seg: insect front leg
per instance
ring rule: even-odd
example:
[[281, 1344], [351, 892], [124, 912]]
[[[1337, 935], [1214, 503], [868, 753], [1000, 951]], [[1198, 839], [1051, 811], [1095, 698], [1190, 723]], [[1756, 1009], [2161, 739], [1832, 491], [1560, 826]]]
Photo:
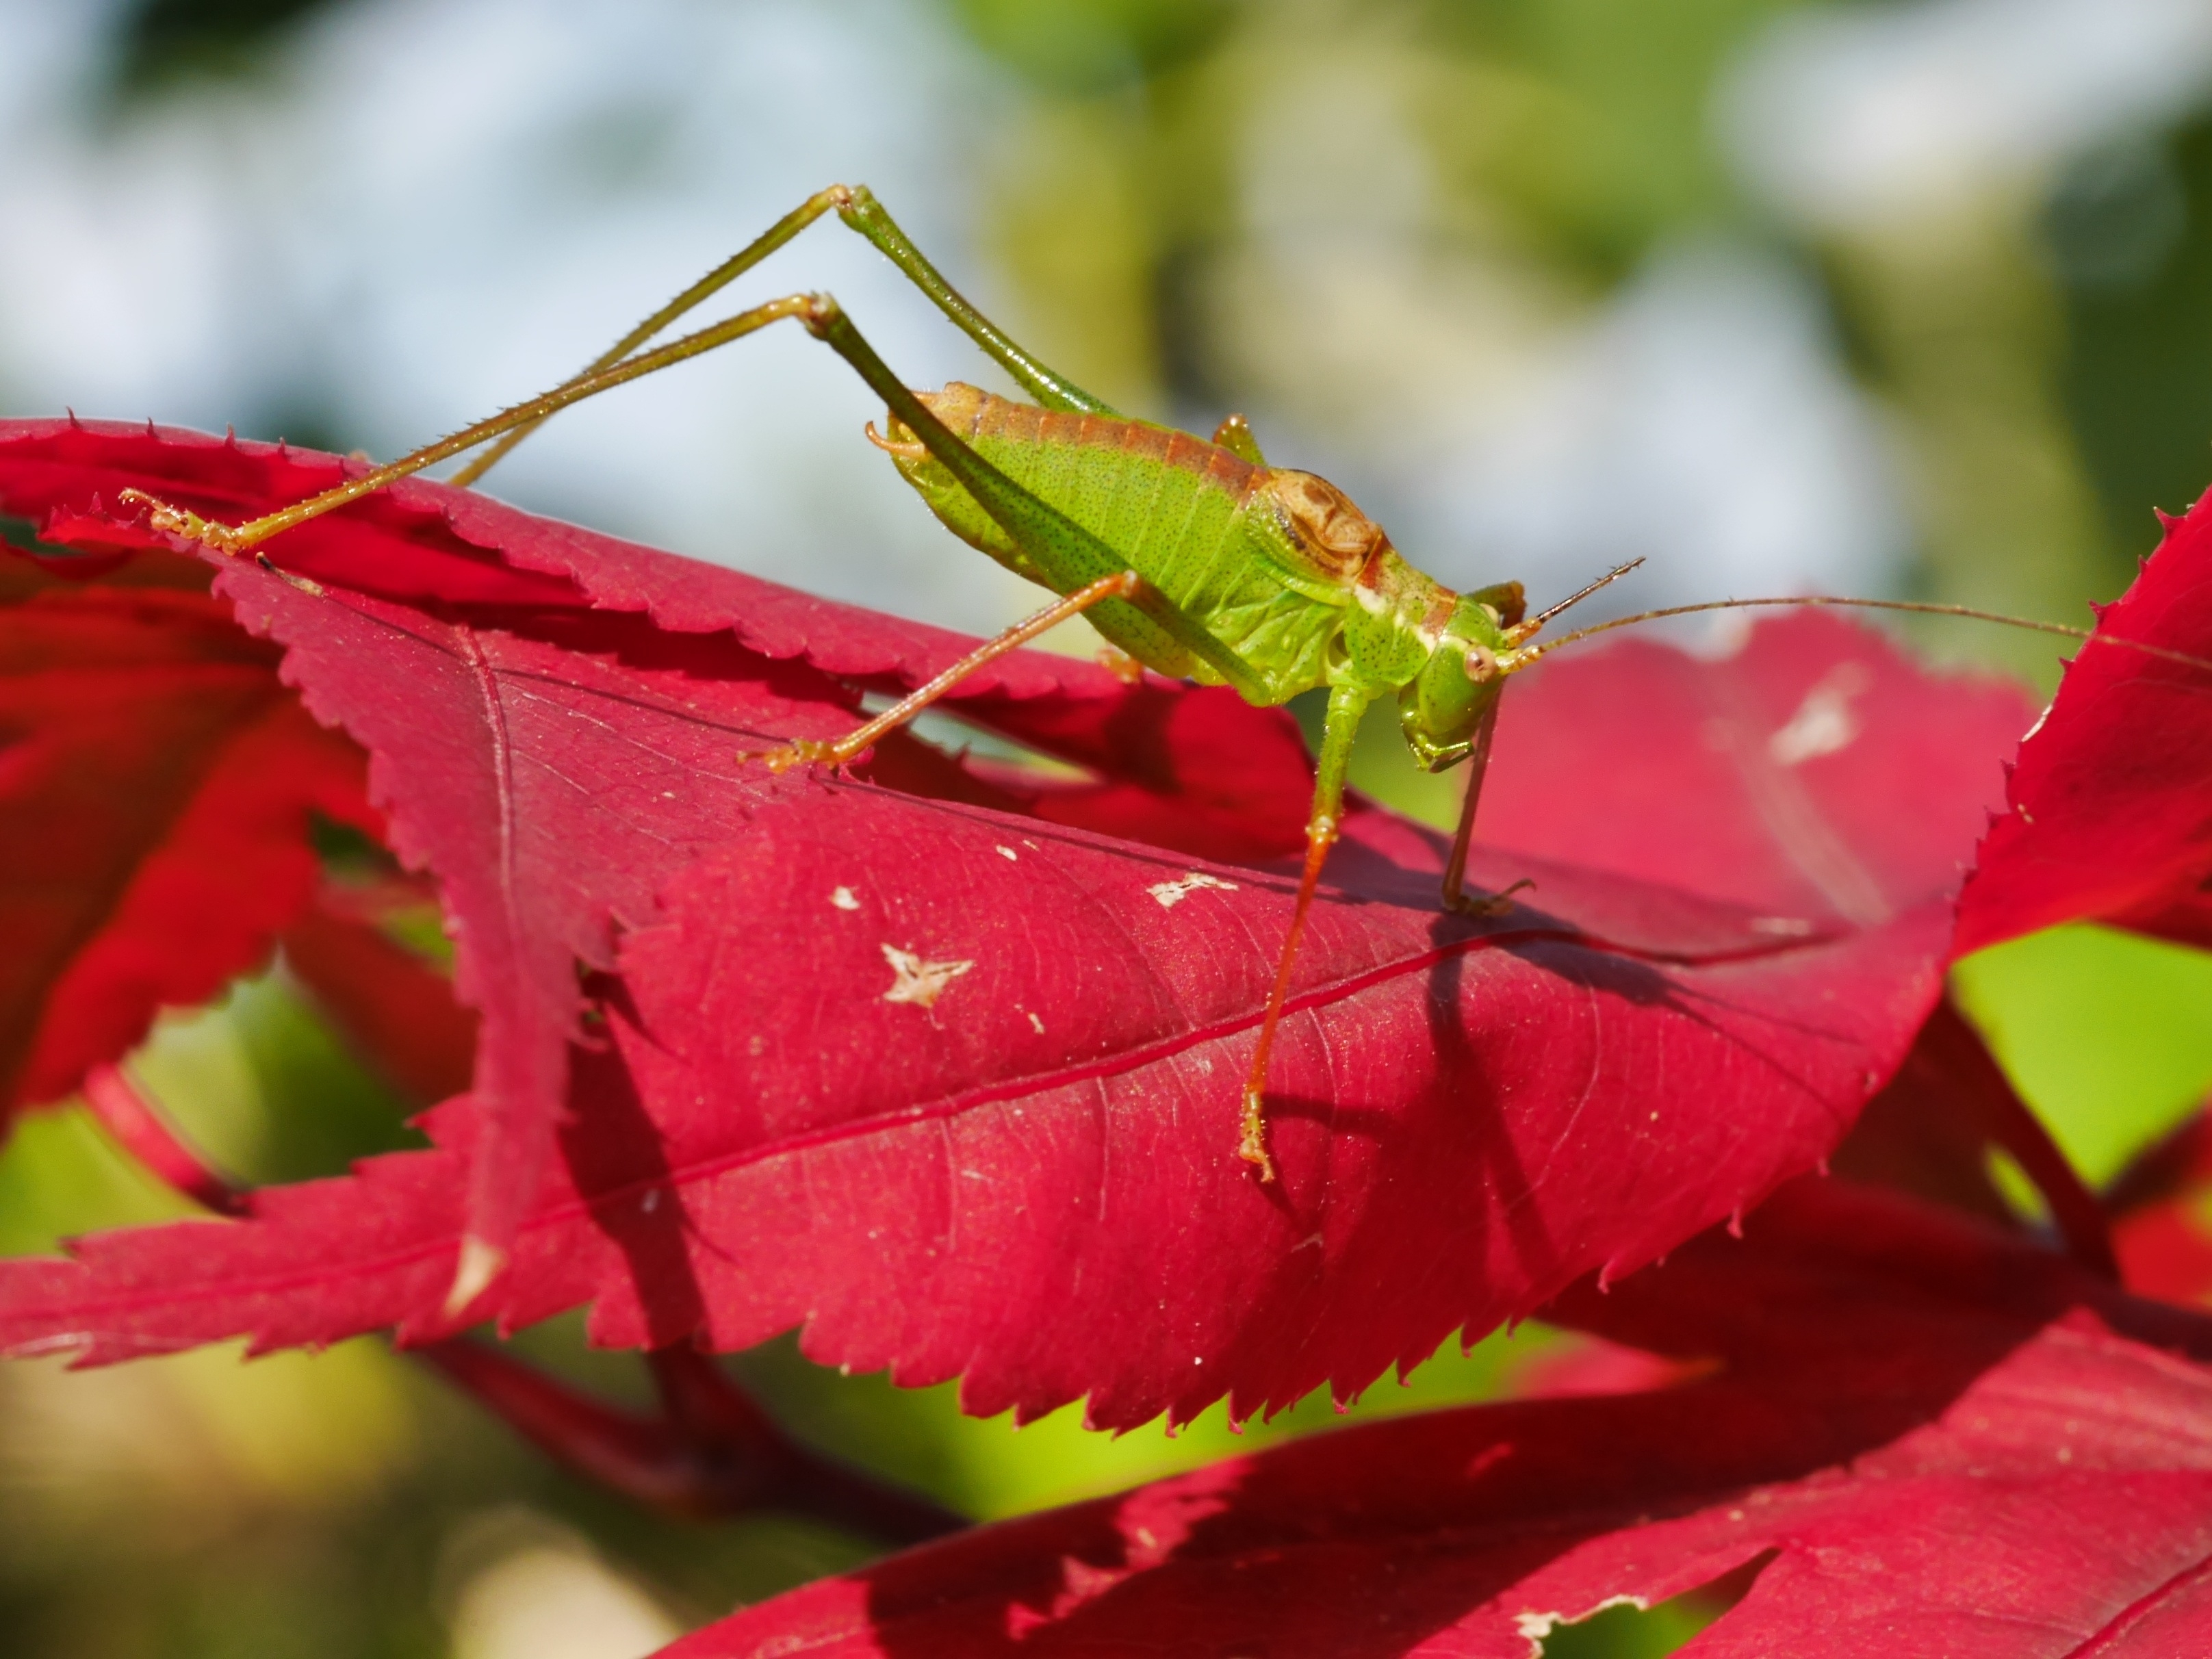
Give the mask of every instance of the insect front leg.
[[1280, 1024], [1297, 954], [1326, 859], [1338, 837], [1346, 771], [1354, 738], [1372, 694], [1360, 686], [1347, 683], [1331, 687], [1317, 763], [1316, 785], [1307, 828], [1307, 850], [1291, 921], [1278, 963], [1243, 1094], [1239, 1156], [1255, 1167], [1263, 1183], [1275, 1179], [1275, 1169], [1267, 1145], [1264, 1090], [1272, 1049]]
[[1468, 774], [1455, 836], [1443, 876], [1443, 903], [1447, 909], [1461, 915], [1485, 916], [1499, 914], [1509, 908], [1512, 894], [1535, 884], [1524, 878], [1497, 893], [1486, 895], [1469, 894], [1464, 889], [1464, 876], [1473, 830], [1492, 750], [1497, 719], [1497, 704], [1494, 701], [1485, 713], [1477, 729], [1468, 762]]

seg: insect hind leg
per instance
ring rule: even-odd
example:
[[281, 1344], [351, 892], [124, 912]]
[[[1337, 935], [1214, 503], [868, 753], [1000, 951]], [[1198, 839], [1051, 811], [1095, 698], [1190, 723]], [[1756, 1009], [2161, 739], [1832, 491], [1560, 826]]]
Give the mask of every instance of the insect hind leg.
[[799, 294], [775, 300], [594, 374], [582, 376], [404, 457], [291, 506], [237, 526], [213, 521], [133, 488], [118, 492], [119, 501], [150, 508], [150, 526], [228, 555], [242, 555], [271, 538], [489, 441], [538, 422], [568, 405], [720, 347], [786, 319], [810, 319], [823, 302], [819, 295]]
[[[967, 301], [916, 247], [866, 186], [836, 184], [815, 193], [739, 252], [714, 268], [630, 331], [574, 378], [580, 380], [612, 368], [632, 356], [678, 320], [791, 241], [823, 215], [834, 211], [843, 224], [868, 241], [951, 321], [1048, 410], [1111, 416], [1115, 411], [1037, 360]], [[505, 434], [488, 451], [453, 474], [450, 481], [459, 487], [472, 485], [544, 422], [543, 416]]]

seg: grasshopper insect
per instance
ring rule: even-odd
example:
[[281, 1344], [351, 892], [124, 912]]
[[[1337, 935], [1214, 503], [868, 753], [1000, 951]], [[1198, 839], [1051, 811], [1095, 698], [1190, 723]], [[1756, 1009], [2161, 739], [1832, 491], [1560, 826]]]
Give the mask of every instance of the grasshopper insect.
[[[1483, 915], [1505, 907], [1512, 893], [1473, 894], [1464, 885], [1466, 862], [1504, 683], [1553, 647], [1649, 616], [1802, 600], [1723, 600], [1617, 619], [1540, 644], [1534, 638], [1547, 623], [1634, 566], [1621, 566], [1551, 608], [1529, 617], [1517, 581], [1459, 594], [1413, 568], [1343, 492], [1313, 473], [1269, 466], [1243, 417], [1231, 414], [1207, 440], [1119, 414], [1019, 348], [951, 287], [865, 188], [835, 185], [817, 193], [627, 334], [580, 374], [550, 392], [318, 495], [240, 526], [217, 524], [133, 490], [156, 527], [232, 556], [445, 459], [493, 444], [452, 480], [467, 486], [559, 409], [790, 319], [842, 356], [888, 406], [887, 429], [867, 432], [943, 524], [971, 546], [1060, 597], [836, 742], [795, 742], [754, 757], [777, 771], [798, 764], [846, 765], [988, 662], [1079, 613], [1135, 661], [1167, 676], [1228, 686], [1263, 707], [1321, 687], [1328, 693], [1299, 886], [1243, 1091], [1239, 1155], [1272, 1181], [1264, 1104], [1268, 1065], [1301, 938], [1340, 817], [1348, 759], [1363, 714], [1378, 697], [1395, 698], [1405, 741], [1419, 765], [1436, 772], [1466, 762], [1469, 775], [1442, 884], [1447, 908]], [[834, 300], [822, 294], [791, 294], [648, 350], [649, 341], [828, 213], [870, 241], [1036, 401], [1017, 402], [956, 382], [934, 393], [911, 391], [885, 366]], [[1837, 603], [2016, 621], [1960, 607], [1832, 599]], [[2032, 622], [2025, 625], [2080, 638], [2085, 630]]]

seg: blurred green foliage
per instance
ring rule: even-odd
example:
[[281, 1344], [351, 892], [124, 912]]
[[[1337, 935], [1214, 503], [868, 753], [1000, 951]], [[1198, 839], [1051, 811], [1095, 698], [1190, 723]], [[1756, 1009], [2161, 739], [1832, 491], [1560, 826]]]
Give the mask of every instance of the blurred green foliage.
[[2070, 168], [2045, 210], [2044, 224], [2065, 297], [2063, 392], [2067, 410], [2099, 495], [2110, 544], [2123, 559], [2146, 555], [2156, 544], [2157, 530], [2150, 508], [2181, 513], [2201, 495], [2212, 471], [2206, 436], [2212, 432], [2212, 120], [2200, 118], [2167, 136], [2146, 135], [2095, 152]]
[[1692, 228], [1741, 218], [1743, 213], [1711, 136], [1711, 88], [1754, 28], [1796, 4], [1796, 0], [1681, 0], [1656, 6], [1646, 0], [1429, 0], [1422, 8], [1425, 35], [1439, 50], [1448, 85], [1425, 104], [1425, 131], [1437, 146], [1449, 182], [1465, 197], [1496, 196], [1515, 209], [1530, 233], [1586, 275], [1611, 279], [1625, 275], [1654, 243]]
[[142, 96], [196, 78], [250, 74], [262, 64], [266, 49], [307, 16], [340, 3], [342, 0], [136, 0], [120, 10], [114, 29], [113, 74], [118, 91], [125, 97]]
[[954, 0], [953, 9], [961, 25], [978, 44], [1041, 87], [1054, 94], [1085, 95], [1112, 92], [1155, 77], [1196, 56], [1218, 40], [1235, 9], [1233, 0], [1066, 0], [1066, 3], [1040, 5], [1033, 0]]

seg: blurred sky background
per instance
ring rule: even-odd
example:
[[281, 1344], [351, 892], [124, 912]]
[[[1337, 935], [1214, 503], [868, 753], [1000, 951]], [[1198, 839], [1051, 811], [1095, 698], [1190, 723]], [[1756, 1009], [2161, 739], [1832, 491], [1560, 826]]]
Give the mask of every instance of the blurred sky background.
[[[2067, 617], [2115, 590], [2154, 536], [2151, 507], [2184, 507], [2212, 474], [2212, 6], [2197, 0], [1940, 0], [1861, 6], [1757, 0], [2, 0], [0, 402], [14, 410], [140, 417], [391, 455], [549, 385], [807, 194], [834, 179], [869, 182], [957, 283], [1048, 360], [1128, 410], [1205, 429], [1232, 407], [1249, 413], [1273, 456], [1336, 477], [1424, 567], [1457, 586], [1518, 575], [1553, 595], [1624, 556], [1650, 555], [1622, 606], [1759, 591], [1907, 592]], [[528, 506], [830, 592], [980, 630], [1008, 619], [1030, 593], [947, 538], [859, 435], [872, 399], [825, 351], [790, 330], [564, 416], [495, 473], [494, 489]], [[832, 289], [913, 384], [992, 371], [858, 239], [825, 225], [750, 280], [746, 294]]]
[[[955, 283], [1048, 361], [1127, 410], [1199, 429], [1243, 410], [1272, 456], [1344, 484], [1416, 562], [1457, 586], [1519, 576], [1544, 600], [1636, 554], [1652, 562], [1605, 602], [1630, 606], [1804, 589], [1948, 599], [2072, 621], [2114, 592], [2212, 471], [2212, 0], [0, 0], [0, 409], [160, 421], [391, 457], [570, 374], [638, 318], [827, 182], [867, 182]], [[857, 1559], [854, 1543], [764, 1523], [700, 1534], [647, 1523], [543, 1467], [377, 1346], [238, 1369], [227, 1352], [76, 1379], [26, 1366], [0, 1376], [0, 1648], [28, 1656], [400, 1655], [620, 1659], [748, 1597]], [[948, 538], [860, 434], [873, 400], [830, 355], [795, 329], [771, 333], [560, 416], [489, 481], [524, 506], [844, 598], [982, 631], [1030, 609], [1036, 592]], [[1098, 1448], [1064, 1423], [1025, 1433], [957, 1420], [945, 1395], [816, 1381], [787, 1348], [745, 1363], [793, 1420], [981, 1513], [1006, 1512], [1220, 1452], [1219, 1431]], [[336, 1059], [277, 975], [158, 1043], [146, 1069], [228, 1103], [204, 1128], [249, 1173], [299, 1174], [269, 1148], [288, 1086], [331, 1091]], [[815, 228], [739, 291], [830, 289], [910, 383], [1004, 382], [863, 243], [831, 224]], [[0, 1164], [0, 1249], [159, 1209], [69, 1118], [34, 1120]], [[1490, 1345], [1425, 1399], [1481, 1395], [1513, 1368]], [[1978, 638], [1970, 648], [2050, 677], [2048, 641]], [[576, 1352], [573, 1328], [545, 1352], [612, 1389], [635, 1375]], [[1671, 1638], [1651, 1622], [1578, 1650], [1658, 1653]]]

